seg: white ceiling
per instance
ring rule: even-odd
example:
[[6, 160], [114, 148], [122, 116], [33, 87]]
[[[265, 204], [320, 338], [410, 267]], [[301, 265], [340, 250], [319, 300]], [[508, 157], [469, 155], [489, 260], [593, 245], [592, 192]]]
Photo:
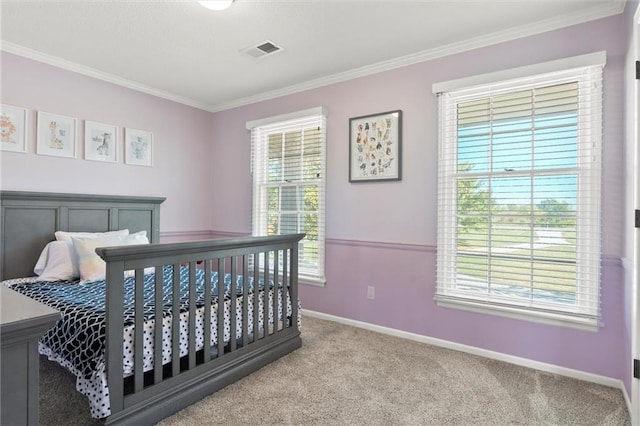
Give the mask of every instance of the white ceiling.
[[[52, 1], [1, 0], [1, 49], [210, 111], [217, 111], [462, 51], [620, 13], [624, 10], [625, 0], [384, 0], [237, 0], [227, 11], [217, 12], [207, 10], [194, 1], [120, 1], [116, 0]], [[268, 40], [282, 47], [283, 51], [257, 59], [242, 53], [243, 49], [256, 46]]]

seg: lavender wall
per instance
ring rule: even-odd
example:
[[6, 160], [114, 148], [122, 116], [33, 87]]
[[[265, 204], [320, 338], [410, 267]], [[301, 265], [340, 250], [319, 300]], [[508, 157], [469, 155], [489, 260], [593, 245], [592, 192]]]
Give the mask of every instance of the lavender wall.
[[[212, 114], [2, 52], [2, 103], [29, 108], [29, 153], [1, 153], [1, 189], [66, 192], [84, 192], [166, 196], [160, 230], [172, 240], [201, 235], [248, 233], [250, 228], [251, 185], [249, 173], [250, 143], [244, 122], [321, 105], [328, 109], [327, 192], [327, 283], [326, 287], [301, 286], [301, 297], [304, 308], [611, 377], [627, 380], [628, 336], [625, 325], [624, 273], [621, 260], [624, 242], [624, 163], [623, 82], [628, 26], [622, 15], [426, 62], [285, 97]], [[592, 52], [607, 49], [608, 64], [605, 69], [603, 267], [602, 305], [604, 327], [594, 333], [436, 307], [434, 302], [436, 231], [437, 103], [430, 86], [436, 82]], [[403, 178], [401, 182], [353, 184], [348, 183], [348, 118], [393, 109], [403, 109]], [[66, 159], [35, 155], [35, 113], [38, 109], [79, 118], [79, 159]], [[84, 119], [119, 125], [121, 138], [119, 164], [105, 164], [82, 160], [83, 123]], [[154, 131], [156, 150], [153, 168], [129, 166], [122, 162], [122, 138], [124, 126]], [[367, 285], [376, 287], [376, 300], [367, 300]]]
[[[175, 103], [8, 53], [1, 52], [1, 85], [2, 103], [28, 108], [28, 153], [1, 152], [1, 187], [5, 190], [14, 190], [131, 195], [156, 195], [168, 198], [161, 207], [162, 231], [172, 232], [210, 229], [210, 198], [205, 193], [212, 178], [207, 160], [211, 155], [211, 113]], [[36, 112], [40, 110], [78, 118], [77, 137], [77, 158], [72, 159], [39, 155], [35, 154]], [[95, 121], [119, 126], [118, 164], [84, 160], [84, 120]], [[151, 131], [154, 135], [154, 167], [124, 165], [124, 131], [127, 127]]]
[[[212, 205], [213, 230], [247, 233], [250, 220], [249, 136], [243, 125], [247, 121], [322, 105], [327, 109], [327, 283], [325, 287], [303, 286], [300, 292], [303, 308], [455, 342], [619, 379], [624, 378], [624, 288], [622, 263], [624, 186], [623, 135], [623, 75], [627, 40], [622, 15], [425, 62], [406, 67], [214, 114], [214, 139], [215, 149], [213, 182], [235, 182], [221, 189], [221, 197], [228, 203]], [[603, 233], [602, 309], [604, 326], [595, 333], [437, 307], [434, 302], [436, 233], [437, 100], [431, 93], [431, 85], [436, 82], [593, 52], [607, 50], [605, 74]], [[395, 109], [403, 110], [403, 178], [401, 182], [353, 184], [348, 183], [348, 118]], [[376, 300], [367, 300], [367, 286], [375, 286]]]

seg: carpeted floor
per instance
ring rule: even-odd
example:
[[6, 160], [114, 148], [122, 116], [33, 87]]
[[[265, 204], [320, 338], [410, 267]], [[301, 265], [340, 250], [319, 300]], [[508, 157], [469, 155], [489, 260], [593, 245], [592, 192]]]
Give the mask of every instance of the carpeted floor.
[[[619, 390], [526, 368], [305, 316], [302, 331], [303, 347], [239, 381], [160, 422], [161, 426], [204, 425], [442, 425], [631, 425], [623, 396]], [[97, 424], [90, 417], [87, 403], [83, 396], [74, 391], [74, 378], [57, 365], [41, 359], [41, 425], [74, 425]]]

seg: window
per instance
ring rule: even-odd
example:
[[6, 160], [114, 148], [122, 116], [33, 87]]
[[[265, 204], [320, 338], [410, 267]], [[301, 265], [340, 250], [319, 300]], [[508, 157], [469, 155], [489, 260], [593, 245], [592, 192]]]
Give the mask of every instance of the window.
[[433, 85], [439, 97], [440, 119], [438, 206], [437, 301], [441, 305], [594, 330], [598, 326], [600, 277], [600, 200], [602, 72], [604, 52], [539, 65], [534, 69], [549, 69], [530, 77], [527, 69], [512, 70], [514, 77], [504, 79], [505, 73], [480, 77], [476, 80], [457, 81]]
[[246, 127], [251, 130], [252, 148], [253, 193], [252, 234], [258, 236], [275, 235], [295, 233], [306, 233], [306, 237], [299, 244], [299, 274], [302, 280], [309, 282], [324, 283], [325, 199], [325, 184], [326, 130], [324, 110], [320, 107], [295, 113], [249, 122]]

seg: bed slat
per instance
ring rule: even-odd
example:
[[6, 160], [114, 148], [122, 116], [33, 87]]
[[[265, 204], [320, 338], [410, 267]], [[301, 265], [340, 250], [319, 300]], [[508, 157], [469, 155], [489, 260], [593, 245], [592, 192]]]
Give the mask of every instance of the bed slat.
[[115, 261], [107, 263], [106, 268], [106, 279], [109, 284], [106, 288], [106, 320], [107, 324], [106, 337], [106, 350], [107, 380], [109, 384], [109, 388], [111, 403], [111, 410], [117, 412], [123, 410], [124, 400], [123, 363], [123, 337], [124, 325], [122, 319], [124, 315], [124, 261]]
[[219, 258], [218, 263], [217, 290], [218, 288], [217, 301], [217, 317], [218, 315], [217, 324], [217, 358], [221, 357], [224, 353], [224, 343], [220, 344], [224, 341], [224, 307], [225, 303], [224, 292], [224, 279], [225, 271], [223, 258]]
[[206, 362], [211, 359], [211, 310], [212, 312], [211, 301], [212, 298], [211, 293], [211, 261], [207, 260], [204, 266], [205, 281], [204, 300], [205, 305], [204, 318], [204, 343], [203, 358]]
[[282, 282], [281, 299], [282, 313], [283, 311], [282, 318], [283, 316], [282, 325], [282, 331], [287, 327], [287, 323], [286, 312], [287, 306], [286, 299], [287, 301], [288, 283], [288, 278], [287, 274], [288, 270], [287, 265], [288, 254], [288, 250], [284, 249], [283, 252], [283, 261]]
[[236, 307], [236, 298], [237, 262], [237, 256], [231, 256], [231, 271], [230, 294], [230, 349], [232, 352], [236, 350], [237, 342], [237, 328]]
[[175, 377], [180, 373], [180, 353], [179, 338], [175, 338], [177, 329], [179, 336], [180, 322], [180, 310], [179, 306], [180, 296], [180, 271], [174, 264], [172, 274], [172, 321], [171, 325], [172, 335], [171, 343], [172, 351], [171, 355], [172, 369], [172, 376]]
[[[144, 327], [134, 327], [135, 338], [134, 343], [134, 349], [135, 353], [134, 358], [134, 384], [135, 392], [138, 392], [142, 390], [144, 386], [144, 374], [143, 370], [144, 366], [143, 354], [144, 336], [143, 338]], [[135, 269], [135, 324], [142, 324], [144, 321], [144, 298], [143, 294], [144, 288], [144, 270], [140, 269]]]
[[278, 330], [278, 308], [277, 304], [278, 300], [278, 288], [277, 284], [279, 281], [279, 268], [280, 250], [274, 250], [274, 256], [273, 279], [274, 285], [273, 292], [271, 297], [271, 301], [273, 308], [274, 322], [273, 327], [273, 331], [275, 334]]
[[253, 253], [252, 255], [254, 260], [253, 267], [253, 321], [253, 337], [252, 341], [255, 342], [259, 339], [258, 317], [259, 313], [259, 273], [260, 257], [260, 253]]
[[263, 296], [263, 307], [264, 311], [263, 318], [264, 329], [263, 334], [263, 338], [266, 338], [269, 333], [269, 329], [267, 320], [269, 317], [270, 310], [269, 301], [269, 260], [270, 258], [269, 251], [265, 251], [264, 254], [263, 280], [264, 289]]
[[163, 323], [163, 317], [162, 313], [163, 303], [163, 274], [155, 274], [154, 287], [154, 312], [155, 316], [154, 327], [154, 368], [154, 384], [160, 383], [163, 379], [163, 373], [162, 368], [157, 368], [158, 366], [162, 366], [162, 357]]
[[295, 247], [291, 250], [290, 262], [289, 262], [291, 274], [290, 272], [291, 279], [290, 284], [290, 296], [292, 307], [292, 325], [297, 331], [298, 327], [297, 323], [298, 313], [298, 248], [298, 244], [296, 241]]
[[242, 346], [245, 347], [247, 346], [249, 341], [248, 330], [248, 322], [249, 324], [248, 315], [249, 291], [249, 274], [248, 263], [249, 255], [245, 254], [243, 257], [243, 283], [242, 287], [243, 291], [242, 306], [242, 331], [243, 341]]
[[[189, 318], [188, 345], [189, 369], [193, 369], [196, 364], [196, 286], [196, 262], [192, 260], [189, 264]], [[180, 335], [179, 334], [174, 334], [174, 338]]]

